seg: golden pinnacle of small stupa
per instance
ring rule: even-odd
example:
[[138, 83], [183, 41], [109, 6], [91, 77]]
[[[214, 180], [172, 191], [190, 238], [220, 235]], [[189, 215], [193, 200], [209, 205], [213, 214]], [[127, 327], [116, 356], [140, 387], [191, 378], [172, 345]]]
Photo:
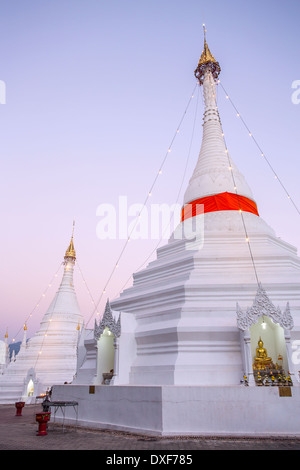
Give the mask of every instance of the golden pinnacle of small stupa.
[[75, 262], [76, 258], [76, 254], [74, 246], [73, 238], [74, 232], [75, 221], [73, 221], [73, 228], [71, 240], [69, 245], [66, 251], [65, 255], [65, 259], [68, 258], [70, 258], [74, 260]]

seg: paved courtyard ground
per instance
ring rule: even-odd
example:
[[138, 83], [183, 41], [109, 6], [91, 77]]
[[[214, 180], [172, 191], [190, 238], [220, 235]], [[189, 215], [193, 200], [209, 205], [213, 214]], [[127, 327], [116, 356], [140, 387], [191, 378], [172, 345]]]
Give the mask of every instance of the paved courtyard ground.
[[[138, 455], [137, 451], [153, 451], [153, 455], [160, 455], [180, 453], [187, 455], [189, 451], [193, 452], [201, 450], [300, 450], [300, 438], [273, 438], [255, 439], [243, 438], [239, 439], [233, 438], [182, 437], [171, 438], [134, 435], [127, 433], [102, 430], [93, 430], [65, 426], [51, 421], [48, 426], [48, 434], [44, 436], [37, 436], [38, 424], [35, 420], [36, 413], [41, 412], [41, 405], [28, 405], [23, 408], [22, 416], [17, 417], [15, 405], [0, 405], [0, 450], [95, 450], [108, 451], [101, 454], [106, 459], [110, 456], [118, 457], [124, 455]], [[153, 457], [152, 463], [160, 466], [166, 464], [165, 460], [160, 462]]]

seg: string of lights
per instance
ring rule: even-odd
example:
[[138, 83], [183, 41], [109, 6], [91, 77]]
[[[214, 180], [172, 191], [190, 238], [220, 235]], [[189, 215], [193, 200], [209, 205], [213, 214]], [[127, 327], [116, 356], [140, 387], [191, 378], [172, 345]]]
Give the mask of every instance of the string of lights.
[[[55, 301], [53, 305], [52, 304], [52, 309], [49, 320], [46, 323], [47, 326], [45, 332], [44, 332], [42, 337], [42, 341], [38, 350], [36, 359], [35, 363], [34, 368], [36, 368], [38, 362], [43, 352], [44, 345], [48, 334], [48, 331], [50, 327], [53, 318], [53, 314], [56, 313], [55, 310], [56, 305], [58, 298], [58, 294], [55, 299]], [[65, 263], [61, 263], [63, 264], [67, 264], [68, 262], [67, 260]], [[68, 270], [68, 266], [67, 265], [65, 269]], [[78, 340], [78, 335], [76, 339]]]
[[[97, 311], [97, 307], [93, 297], [86, 281], [85, 277], [83, 275], [82, 269], [81, 269], [77, 258], [75, 266], [79, 268], [78, 269], [80, 273], [84, 284], [87, 290], [87, 292], [91, 300], [91, 302], [94, 306], [94, 310], [95, 308]], [[99, 315], [99, 312], [97, 312], [97, 315]]]
[[[219, 118], [219, 121], [222, 133], [223, 140], [228, 161], [228, 168], [230, 172], [232, 180], [233, 186], [234, 191], [236, 195], [239, 208], [239, 212], [241, 216], [242, 223], [245, 236], [245, 240], [247, 243], [251, 260], [253, 267], [256, 281], [259, 286], [259, 280], [252, 250], [249, 235], [247, 229], [243, 212], [236, 182], [233, 169], [233, 164], [230, 157], [229, 153], [221, 120]], [[215, 92], [215, 100], [216, 98], [216, 88], [212, 82]], [[218, 78], [218, 84], [220, 81]]]
[[50, 325], [50, 324], [52, 321], [52, 317], [55, 310], [55, 308], [58, 296], [55, 299], [55, 302], [53, 306], [51, 315], [49, 320], [46, 324], [47, 326], [46, 330], [43, 335], [41, 344], [37, 353], [34, 369], [36, 369], [36, 367], [40, 357], [41, 357], [45, 341], [45, 339], [47, 336]]
[[[174, 143], [194, 95], [195, 90], [198, 85], [198, 82], [193, 90], [192, 94], [189, 99], [186, 107], [165, 155], [151, 185], [147, 195], [130, 233], [105, 284], [97, 303], [95, 301], [89, 289], [77, 260], [77, 265], [93, 305], [94, 309], [87, 323], [88, 324], [95, 313], [100, 314], [97, 310], [99, 305], [114, 274], [124, 253], [142, 213], [150, 198], [157, 181], [162, 172], [163, 167], [172, 149]], [[241, 121], [273, 174], [275, 178], [279, 183], [290, 201], [300, 216], [300, 211], [281, 179], [266, 156], [246, 122], [223, 85], [218, 78], [218, 83], [222, 89], [227, 99], [231, 104], [235, 111], [237, 116]], [[57, 276], [62, 264], [61, 264], [32, 310], [26, 318], [24, 323], [15, 334], [12, 340], [13, 343], [17, 337], [39, 307], [41, 302], [46, 296], [48, 290], [52, 285], [54, 280]], [[246, 239], [248, 246], [257, 282], [259, 283], [257, 271], [251, 247], [250, 239], [248, 234], [242, 209], [240, 207], [239, 212], [240, 212]], [[223, 129], [222, 130], [223, 137], [229, 164], [229, 169], [231, 173], [233, 182], [234, 190], [239, 202], [235, 179]], [[170, 225], [173, 217], [172, 215], [168, 224], [164, 230], [162, 235], [158, 243], [137, 270], [141, 269], [157, 249], [161, 242], [166, 231]], [[185, 176], [190, 155], [191, 143], [187, 160], [176, 202], [178, 202]], [[121, 290], [122, 292], [132, 276], [131, 274]], [[196, 112], [195, 115], [192, 136], [193, 140], [196, 117]]]
[[[196, 104], [193, 124], [191, 137], [185, 165], [182, 177], [175, 204], [177, 204], [179, 200], [185, 179], [188, 166], [190, 158], [192, 146], [194, 140], [194, 136], [197, 117], [198, 111], [199, 97], [199, 93], [200, 87], [197, 82], [198, 90]], [[162, 234], [158, 242], [140, 266], [136, 268], [134, 272], [138, 272], [148, 261], [157, 250], [159, 246], [171, 224], [174, 217], [174, 211], [170, 217], [169, 221], [165, 228], [162, 230]], [[132, 277], [132, 273], [128, 278], [121, 289], [115, 294], [114, 298], [116, 298], [124, 289]]]
[[[249, 250], [250, 256], [252, 263], [257, 283], [259, 286], [259, 280], [252, 250], [249, 236], [246, 225], [244, 216], [243, 211], [241, 207], [238, 191], [234, 175], [232, 163], [229, 154], [223, 129], [222, 130], [222, 134], [223, 138], [229, 165], [229, 170], [231, 174], [232, 178], [233, 186], [235, 193], [236, 194], [239, 207], [239, 214], [240, 212], [243, 228], [245, 235], [245, 240], [247, 243]], [[221, 128], [222, 128], [222, 124], [220, 123], [221, 124]]]
[[248, 133], [249, 137], [251, 137], [253, 141], [258, 149], [261, 155], [264, 159], [269, 167], [275, 178], [281, 186], [283, 190], [294, 207], [299, 215], [300, 215], [300, 211], [296, 204], [292, 198], [289, 192], [280, 178], [267, 157], [266, 156], [261, 147], [258, 143], [256, 139], [251, 131], [248, 126], [246, 122], [237, 108], [230, 96], [225, 89], [220, 80], [217, 81], [220, 85], [222, 89], [225, 94], [226, 98], [231, 104], [236, 112], [236, 116], [240, 119], [246, 129]]
[[86, 325], [88, 325], [98, 308], [103, 296], [106, 292], [106, 290], [116, 270], [119, 266], [120, 261], [130, 241], [132, 233], [133, 233], [140, 218], [142, 212], [146, 206], [149, 199], [152, 195], [152, 193], [158, 179], [162, 173], [163, 168], [166, 161], [171, 151], [176, 138], [180, 130], [182, 124], [186, 115], [191, 102], [194, 97], [195, 89], [196, 91], [197, 84], [196, 84], [190, 97], [174, 134], [169, 145], [166, 153], [161, 163], [153, 181], [148, 192], [141, 209], [138, 214], [133, 224], [132, 229], [129, 234], [120, 253], [106, 282], [94, 309], [89, 318]]
[[16, 334], [13, 337], [12, 342], [15, 342], [16, 338], [17, 338], [21, 331], [33, 316], [35, 312], [39, 307], [41, 302], [46, 296], [47, 292], [52, 286], [54, 281], [57, 277], [60, 270], [62, 266], [62, 263], [60, 263], [59, 267], [54, 274], [41, 295], [38, 301], [35, 305], [34, 307], [27, 317], [24, 322], [20, 327]]
[[[44, 345], [45, 344], [45, 340], [47, 336], [50, 325], [52, 321], [52, 317], [54, 312], [55, 312], [55, 308], [57, 299], [57, 297], [53, 306], [51, 315], [49, 320], [47, 323], [47, 328], [43, 335], [43, 338], [37, 355], [35, 363], [35, 368], [37, 365], [38, 361], [42, 354]], [[84, 277], [82, 271], [78, 262], [78, 260], [76, 260], [75, 266], [77, 266], [80, 273], [82, 277], [83, 282], [94, 306], [96, 306], [96, 305], [90, 290]]]

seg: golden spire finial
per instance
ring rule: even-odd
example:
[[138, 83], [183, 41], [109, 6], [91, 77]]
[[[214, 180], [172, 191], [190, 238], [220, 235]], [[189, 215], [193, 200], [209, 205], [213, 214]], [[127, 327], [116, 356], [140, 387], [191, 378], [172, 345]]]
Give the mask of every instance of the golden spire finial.
[[6, 329], [5, 338], [8, 338], [8, 329]]
[[75, 261], [76, 257], [76, 253], [74, 247], [73, 239], [75, 223], [75, 220], [73, 220], [73, 227], [71, 239], [70, 243], [67, 250], [66, 249], [65, 258], [70, 258]]
[[204, 38], [205, 42], [206, 40], [206, 31], [207, 33], [206, 27], [204, 22], [203, 24]]
[[206, 32], [207, 32], [205, 24], [203, 24], [204, 38], [204, 48], [202, 53], [197, 67], [194, 73], [201, 86], [203, 83], [205, 71], [209, 70], [212, 74], [213, 78], [216, 80], [218, 77], [221, 69], [219, 64], [211, 53], [207, 44], [206, 37]]
[[27, 325], [25, 321], [24, 327], [24, 331], [28, 330], [27, 329]]

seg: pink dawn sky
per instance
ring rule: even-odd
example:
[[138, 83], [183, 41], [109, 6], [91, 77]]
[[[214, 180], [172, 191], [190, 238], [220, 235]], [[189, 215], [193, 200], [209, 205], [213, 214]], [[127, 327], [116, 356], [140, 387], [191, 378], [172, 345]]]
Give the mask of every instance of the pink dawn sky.
[[[298, 0], [209, 1], [189, 0], [55, 0], [46, 2], [41, 0], [0, 0], [0, 85], [5, 83], [5, 104], [0, 91], [1, 223], [0, 263], [1, 277], [0, 340], [8, 327], [9, 340], [22, 338], [22, 328], [25, 320], [38, 302], [61, 263], [71, 237], [73, 217], [76, 221], [74, 239], [78, 262], [74, 282], [81, 309], [89, 328], [94, 324], [93, 306], [82, 277], [81, 272], [95, 301], [99, 298], [124, 245], [124, 239], [100, 240], [95, 232], [100, 218], [95, 214], [99, 205], [106, 203], [118, 208], [119, 196], [127, 197], [128, 204], [143, 203], [159, 169], [196, 83], [194, 74], [203, 46], [202, 23], [206, 23], [209, 48], [221, 65], [221, 81], [298, 208], [300, 208], [299, 162], [300, 158], [300, 105], [293, 101], [293, 83], [300, 80], [300, 4]], [[218, 91], [219, 110], [230, 154], [252, 189], [260, 214], [282, 239], [299, 248], [300, 216], [280, 185], [219, 86]], [[151, 196], [151, 203], [175, 203], [187, 163], [187, 170], [179, 200], [181, 205], [186, 186], [196, 163], [201, 143], [203, 102], [201, 90], [196, 92]], [[133, 273], [144, 263], [159, 241], [150, 239], [130, 241], [98, 307], [102, 313], [107, 298], [115, 298]], [[61, 279], [62, 267], [28, 322], [28, 336], [34, 334], [55, 293]], [[195, 117], [195, 134], [190, 141]]]

